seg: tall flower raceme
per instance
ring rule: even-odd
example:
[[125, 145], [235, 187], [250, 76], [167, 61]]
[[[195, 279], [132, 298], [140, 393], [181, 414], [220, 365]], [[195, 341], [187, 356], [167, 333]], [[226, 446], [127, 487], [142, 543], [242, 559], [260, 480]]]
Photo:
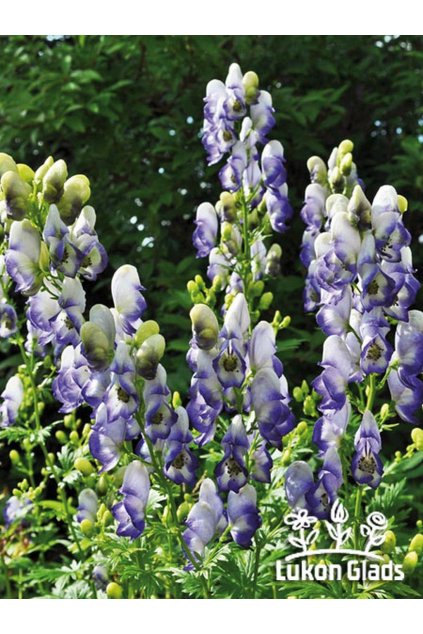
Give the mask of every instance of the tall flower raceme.
[[[310, 468], [295, 462], [288, 470], [286, 482], [287, 496], [291, 504], [308, 507], [318, 517], [326, 516], [331, 504], [336, 498], [343, 480], [339, 450], [348, 426], [359, 417], [349, 471], [357, 484], [377, 488], [383, 475], [383, 466], [379, 457], [381, 446], [381, 430], [389, 427], [388, 420], [396, 417], [415, 424], [422, 418], [423, 383], [420, 377], [423, 367], [423, 313], [411, 309], [420, 285], [413, 273], [410, 247], [410, 235], [404, 225], [403, 217], [408, 202], [389, 185], [381, 186], [371, 204], [365, 195], [352, 158], [353, 147], [351, 141], [344, 141], [332, 153], [327, 169], [320, 157], [312, 157], [308, 162], [312, 183], [307, 187], [304, 206], [301, 215], [307, 226], [303, 237], [302, 261], [308, 268], [305, 292], [305, 307], [307, 311], [317, 311], [316, 321], [326, 335], [321, 364], [323, 370], [313, 383], [321, 416], [315, 424], [313, 438], [323, 462], [315, 482]], [[376, 396], [380, 391], [381, 397], [386, 384], [389, 388], [392, 405], [385, 404], [377, 415], [372, 413]], [[321, 501], [316, 512], [316, 495]]]
[[[289, 202], [283, 148], [279, 141], [267, 141], [267, 135], [275, 124], [270, 93], [259, 89], [257, 76], [250, 72], [243, 76], [238, 64], [232, 64], [225, 83], [215, 79], [208, 84], [204, 112], [203, 142], [210, 165], [228, 157], [218, 176], [225, 190], [215, 206], [207, 202], [198, 207], [193, 241], [198, 257], [209, 257], [208, 276], [212, 284], [209, 289], [199, 275], [187, 285], [194, 303], [191, 315], [193, 337], [187, 359], [193, 373], [187, 409], [197, 446], [207, 451], [212, 442], [220, 444], [221, 457], [214, 471], [219, 499], [225, 501], [229, 533], [240, 546], [249, 547], [260, 523], [255, 482], [270, 483], [273, 448], [282, 449], [282, 439], [296, 426], [289, 404], [290, 399], [282, 364], [276, 355], [276, 333], [290, 323], [277, 312], [272, 323], [260, 319], [261, 311], [268, 310], [273, 298], [265, 289], [265, 280], [280, 273], [281, 247], [277, 244], [265, 247], [272, 231], [284, 232], [292, 213]], [[186, 540], [193, 553], [202, 554], [204, 547], [198, 548], [189, 528]], [[222, 310], [218, 309], [217, 295], [220, 290], [225, 292]], [[208, 531], [215, 536], [216, 531], [211, 524]], [[201, 518], [210, 517], [201, 509]]]
[[[95, 232], [96, 215], [93, 208], [86, 205], [90, 194], [88, 178], [81, 175], [68, 178], [66, 163], [49, 158], [35, 173], [27, 166], [17, 165], [9, 155], [0, 155], [1, 175], [1, 216], [5, 234], [0, 263], [2, 334], [20, 348], [25, 369], [24, 373], [10, 378], [3, 393], [0, 408], [0, 427], [9, 427], [17, 423], [24, 396], [24, 386], [21, 375], [30, 381], [34, 407], [38, 410], [36, 377], [37, 359], [54, 358], [52, 390], [66, 416], [84, 404], [91, 409], [92, 427], [89, 437], [89, 449], [104, 473], [127, 464], [120, 492], [124, 497], [112, 507], [119, 535], [134, 538], [142, 533], [144, 526], [144, 512], [150, 487], [149, 474], [142, 461], [146, 449], [151, 462], [153, 452], [158, 454], [154, 469], [173, 482], [192, 486], [195, 482], [196, 459], [189, 446], [192, 439], [185, 410], [181, 407], [174, 409], [164, 367], [160, 363], [166, 346], [156, 322], [142, 320], [146, 305], [137, 271], [131, 264], [120, 267], [113, 276], [111, 287], [113, 308], [98, 303], [88, 309], [84, 281], [93, 281], [107, 266], [107, 255]], [[95, 522], [97, 507], [95, 493], [87, 489], [81, 493], [78, 520]], [[26, 297], [25, 324], [19, 324], [12, 298], [12, 290]], [[93, 468], [84, 464], [82, 471]], [[35, 422], [41, 426], [39, 415]]]

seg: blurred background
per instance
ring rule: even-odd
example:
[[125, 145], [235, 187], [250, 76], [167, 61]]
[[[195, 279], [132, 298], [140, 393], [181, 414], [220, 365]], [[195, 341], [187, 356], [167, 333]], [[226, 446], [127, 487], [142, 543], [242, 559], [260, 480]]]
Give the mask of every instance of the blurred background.
[[[298, 257], [303, 227], [299, 214], [308, 177], [306, 158], [316, 153], [326, 160], [334, 146], [347, 137], [355, 143], [354, 156], [371, 201], [379, 186], [390, 183], [410, 200], [406, 223], [413, 236], [414, 262], [420, 271], [423, 265], [423, 36], [9, 36], [0, 38], [0, 150], [36, 168], [49, 154], [67, 161], [70, 174], [85, 173], [91, 181], [91, 203], [97, 211], [99, 237], [109, 252], [110, 262], [107, 272], [90, 290], [90, 302], [109, 302], [110, 277], [118, 266], [128, 261], [138, 268], [149, 306], [146, 317], [157, 319], [168, 342], [166, 362], [171, 387], [185, 391], [190, 378], [184, 359], [190, 334], [188, 314], [191, 304], [185, 284], [196, 272], [205, 273], [206, 262], [195, 260], [191, 238], [196, 207], [205, 200], [216, 202], [220, 191], [216, 166], [208, 169], [201, 143], [202, 112], [206, 83], [213, 78], [224, 79], [230, 62], [239, 62], [243, 71], [256, 70], [262, 87], [272, 92], [277, 124], [270, 136], [284, 143], [291, 200], [296, 212], [291, 228], [279, 241], [284, 251], [282, 276], [272, 284], [275, 297], [273, 308], [292, 316], [292, 325], [283, 335], [280, 350], [291, 386], [316, 376], [323, 338], [316, 328], [314, 316], [303, 315], [302, 294], [305, 272]], [[0, 378], [2, 385], [15, 361], [6, 347], [0, 363]]]

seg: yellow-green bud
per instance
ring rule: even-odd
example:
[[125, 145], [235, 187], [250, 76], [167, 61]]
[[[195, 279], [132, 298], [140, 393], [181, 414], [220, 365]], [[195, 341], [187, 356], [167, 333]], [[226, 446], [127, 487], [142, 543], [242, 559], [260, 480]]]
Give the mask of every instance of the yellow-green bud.
[[45, 242], [42, 241], [40, 245], [40, 255], [38, 264], [41, 271], [47, 274], [49, 271], [50, 257], [49, 253], [48, 248]]
[[47, 461], [48, 466], [50, 466], [54, 465], [55, 461], [55, 454], [51, 452], [47, 454]]
[[283, 466], [285, 466], [289, 464], [291, 460], [291, 450], [289, 449], [287, 449], [283, 451], [281, 458], [281, 462]]
[[189, 512], [191, 508], [191, 504], [189, 502], [185, 501], [178, 507], [177, 512], [177, 518], [179, 522], [181, 522], [187, 517]]
[[74, 175], [64, 183], [64, 193], [57, 205], [62, 219], [68, 225], [72, 224], [80, 212], [82, 208], [90, 198], [91, 193], [89, 179], [84, 175]]
[[409, 552], [408, 552], [404, 558], [403, 563], [403, 572], [406, 574], [412, 574], [415, 569], [418, 563], [418, 557], [417, 552], [413, 551]]
[[311, 395], [307, 395], [304, 401], [303, 408], [304, 414], [307, 416], [315, 416], [317, 412], [316, 411], [315, 403], [313, 398]]
[[221, 232], [222, 240], [226, 242], [230, 241], [232, 237], [233, 231], [233, 225], [230, 223], [226, 221], [222, 223], [221, 228]]
[[86, 536], [91, 536], [93, 533], [94, 529], [94, 525], [92, 521], [88, 519], [83, 519], [80, 525], [81, 532]]
[[54, 160], [52, 156], [49, 156], [45, 161], [43, 165], [42, 165], [36, 170], [34, 180], [37, 185], [40, 185], [45, 175], [53, 164], [54, 164]]
[[257, 95], [259, 83], [259, 79], [257, 74], [253, 71], [248, 71], [243, 77], [243, 85], [245, 92], [246, 100], [248, 104], [249, 104], [255, 101]]
[[29, 438], [24, 438], [22, 442], [22, 446], [25, 451], [27, 452], [31, 451], [32, 447], [31, 440], [30, 442]]
[[65, 427], [68, 428], [72, 428], [74, 420], [74, 416], [71, 414], [66, 414], [64, 417], [63, 422]]
[[401, 213], [405, 213], [407, 211], [408, 207], [408, 201], [404, 196], [400, 195], [399, 194], [397, 200], [398, 204], [398, 208]]
[[338, 151], [341, 155], [345, 155], [348, 153], [352, 153], [353, 149], [354, 149], [354, 145], [352, 141], [348, 139], [342, 141], [338, 147]]
[[290, 326], [291, 322], [291, 317], [289, 316], [285, 316], [281, 322], [279, 327], [280, 329], [284, 329]]
[[273, 293], [269, 291], [268, 291], [261, 296], [259, 303], [259, 309], [262, 310], [267, 310], [270, 306], [273, 300]]
[[27, 479], [25, 477], [19, 484], [18, 482], [18, 487], [24, 492], [28, 491], [29, 487], [29, 483]]
[[95, 471], [95, 469], [88, 459], [83, 457], [80, 457], [75, 460], [74, 465], [75, 469], [79, 471], [82, 475], [87, 476], [92, 475]]
[[261, 296], [264, 290], [265, 286], [263, 280], [259, 280], [254, 282], [249, 286], [248, 290], [251, 296], [252, 297], [256, 298]]
[[0, 179], [6, 172], [11, 171], [16, 172], [18, 171], [17, 166], [13, 158], [9, 155], [5, 153], [0, 153]]
[[9, 170], [2, 175], [1, 180], [1, 186], [5, 195], [7, 214], [9, 217], [15, 220], [22, 220], [25, 216], [29, 202], [29, 197], [32, 192], [31, 187], [23, 180], [21, 178], [17, 172]]
[[57, 432], [56, 430], [55, 436], [59, 443], [62, 444], [66, 444], [68, 440], [68, 438], [66, 434], [63, 430], [58, 430]]
[[301, 435], [307, 432], [308, 428], [308, 426], [306, 422], [305, 421], [301, 421], [297, 426], [296, 428], [296, 432]]
[[388, 554], [393, 552], [395, 548], [396, 544], [396, 537], [393, 531], [389, 530], [385, 532], [385, 540], [382, 545], [381, 548], [382, 552]]
[[18, 173], [22, 180], [23, 180], [31, 186], [34, 179], [35, 173], [28, 165], [21, 163], [16, 165]]
[[341, 186], [343, 183], [343, 176], [338, 166], [335, 166], [332, 170], [330, 174], [330, 181], [335, 191], [338, 191]]
[[304, 395], [300, 387], [296, 386], [298, 387], [294, 387], [293, 392], [293, 396], [296, 402], [302, 402], [304, 399]]
[[414, 428], [411, 433], [411, 437], [418, 451], [423, 451], [423, 429], [418, 428]]
[[209, 350], [213, 348], [216, 344], [218, 339], [219, 327], [217, 319], [213, 311], [209, 307], [204, 304], [197, 304], [190, 310], [190, 317], [192, 324], [192, 328], [196, 343], [200, 349]]
[[79, 438], [78, 432], [75, 430], [74, 430], [70, 432], [69, 437], [70, 440], [72, 444], [76, 445], [78, 444], [80, 439]]
[[282, 254], [282, 249], [279, 244], [274, 243], [270, 248], [266, 256], [266, 264], [265, 273], [275, 278], [280, 272], [280, 261]]
[[154, 379], [157, 373], [157, 368], [164, 353], [166, 344], [163, 336], [159, 334], [155, 334], [146, 339], [139, 349], [137, 350], [135, 360], [136, 369], [139, 375], [148, 380]]
[[115, 582], [111, 582], [107, 585], [106, 590], [106, 594], [109, 599], [121, 599], [123, 595], [123, 591], [121, 586]]
[[351, 172], [352, 167], [353, 163], [353, 158], [351, 153], [347, 153], [342, 159], [340, 165], [340, 170], [343, 175], [349, 175]]
[[385, 420], [388, 416], [390, 412], [389, 404], [388, 403], [384, 403], [381, 408], [380, 411], [380, 416], [382, 420]]
[[18, 451], [13, 449], [9, 452], [9, 457], [12, 464], [18, 464], [20, 461], [20, 455]]
[[309, 394], [310, 390], [309, 386], [306, 380], [303, 380], [301, 384], [301, 388], [303, 392], [305, 395]]
[[112, 524], [114, 519], [112, 514], [109, 509], [106, 509], [102, 516], [101, 522], [103, 526], [108, 526], [108, 525]]
[[327, 174], [327, 169], [325, 164], [321, 158], [317, 156], [313, 156], [308, 159], [307, 163], [307, 167], [310, 173], [311, 183], [318, 183], [322, 185], [326, 184]]
[[423, 551], [423, 534], [416, 534], [412, 539], [409, 546], [409, 551], [413, 551], [417, 553], [419, 555], [421, 555]]
[[64, 192], [64, 185], [68, 175], [67, 167], [65, 161], [60, 159], [53, 164], [48, 170], [43, 179], [43, 189], [42, 191], [44, 199], [48, 203], [58, 203]]
[[203, 290], [205, 287], [205, 283], [201, 275], [197, 274], [194, 279], [194, 280], [197, 285], [199, 289], [199, 290]]
[[179, 392], [177, 391], [175, 391], [172, 396], [172, 405], [174, 409], [178, 408], [178, 407], [182, 406], [182, 400]]
[[134, 337], [134, 342], [136, 346], [140, 346], [151, 336], [160, 333], [160, 329], [159, 324], [153, 320], [149, 320], [142, 323], [138, 329]]
[[187, 289], [190, 294], [194, 294], [199, 292], [199, 290], [198, 286], [193, 279], [187, 282]]

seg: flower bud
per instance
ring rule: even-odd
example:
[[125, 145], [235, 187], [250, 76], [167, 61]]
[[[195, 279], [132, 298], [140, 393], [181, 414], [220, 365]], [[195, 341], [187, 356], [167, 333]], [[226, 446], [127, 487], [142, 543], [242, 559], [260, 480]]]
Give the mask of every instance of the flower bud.
[[387, 420], [385, 419], [389, 416], [390, 410], [389, 405], [388, 403], [384, 403], [381, 408], [380, 410], [380, 414], [381, 420]]
[[29, 201], [29, 197], [32, 192], [31, 188], [25, 181], [21, 179], [18, 173], [12, 170], [5, 172], [1, 178], [1, 186], [5, 196], [7, 216], [15, 220], [22, 220], [24, 217], [28, 208]]
[[6, 172], [10, 171], [17, 172], [17, 166], [13, 158], [9, 155], [5, 153], [0, 153], [0, 179]]
[[354, 145], [352, 141], [348, 139], [345, 139], [339, 144], [338, 149], [338, 153], [342, 156], [348, 153], [352, 153], [353, 149], [354, 149]]
[[294, 400], [298, 402], [302, 402], [304, 400], [304, 396], [302, 391], [300, 387], [294, 387], [293, 392], [293, 396]]
[[155, 334], [146, 339], [136, 353], [135, 362], [136, 369], [139, 375], [148, 380], [154, 379], [156, 375], [158, 366], [165, 350], [165, 340], [163, 336], [159, 334]]
[[270, 306], [273, 300], [273, 293], [269, 291], [269, 292], [264, 293], [261, 297], [259, 303], [259, 309], [262, 310], [267, 310]]
[[246, 99], [247, 103], [251, 103], [255, 101], [257, 95], [259, 83], [259, 78], [257, 74], [253, 71], [249, 71], [244, 74], [242, 82], [245, 91]]
[[70, 440], [72, 444], [76, 445], [79, 444], [79, 436], [77, 432], [77, 431], [74, 430], [70, 432], [69, 437]]
[[291, 317], [289, 316], [285, 316], [281, 322], [279, 326], [280, 331], [281, 330], [289, 327], [291, 323]]
[[236, 218], [236, 213], [235, 198], [233, 194], [225, 191], [220, 194], [220, 199], [216, 207], [218, 210], [221, 217], [222, 221], [226, 221], [233, 222]]
[[347, 153], [342, 159], [340, 165], [340, 170], [343, 175], [347, 175], [348, 176], [351, 172], [352, 167], [353, 163], [353, 158], [351, 153]]
[[340, 191], [343, 187], [344, 182], [344, 178], [338, 166], [336, 166], [331, 170], [330, 174], [329, 179], [334, 191], [336, 192]]
[[109, 599], [121, 599], [123, 594], [123, 591], [121, 586], [115, 582], [111, 582], [107, 585], [106, 590], [106, 594]]
[[308, 395], [306, 397], [304, 401], [303, 407], [304, 415], [309, 416], [314, 417], [317, 413], [314, 400], [312, 396]]
[[45, 175], [53, 164], [54, 164], [54, 160], [52, 156], [49, 156], [45, 161], [43, 165], [42, 165], [36, 170], [34, 178], [34, 181], [37, 186], [41, 184], [43, 179]]
[[102, 474], [99, 478], [97, 483], [96, 486], [96, 490], [98, 494], [98, 495], [102, 496], [106, 495], [108, 488], [108, 480], [106, 475]]
[[417, 553], [419, 555], [421, 555], [423, 551], [423, 534], [416, 534], [412, 539], [409, 546], [409, 551], [413, 551]]
[[49, 168], [43, 179], [43, 187], [42, 191], [44, 199], [47, 203], [58, 203], [64, 192], [64, 185], [68, 175], [67, 167], [65, 161], [61, 160], [58, 160]]
[[385, 540], [382, 545], [381, 548], [382, 552], [388, 554], [393, 552], [395, 548], [396, 544], [396, 537], [393, 531], [389, 530], [385, 532]]
[[266, 266], [265, 273], [271, 276], [275, 277], [280, 274], [280, 261], [282, 254], [282, 248], [277, 244], [273, 244], [270, 248], [266, 256]]
[[200, 349], [209, 350], [213, 348], [216, 345], [218, 337], [219, 327], [217, 319], [213, 311], [209, 307], [204, 304], [197, 304], [191, 309], [190, 314], [194, 338], [197, 345]]
[[307, 163], [307, 167], [310, 173], [311, 183], [318, 183], [322, 185], [326, 184], [327, 174], [327, 169], [325, 164], [321, 158], [317, 156], [313, 156], [308, 159]]
[[403, 572], [406, 574], [412, 574], [416, 567], [418, 563], [418, 556], [416, 552], [414, 551], [410, 551], [412, 552], [408, 552], [404, 558], [402, 566], [403, 566]]
[[423, 430], [419, 428], [414, 428], [411, 432], [411, 437], [418, 451], [423, 451]]
[[400, 213], [404, 213], [407, 211], [408, 207], [408, 201], [404, 196], [400, 195], [398, 195], [397, 200], [398, 208], [400, 212]]
[[82, 325], [80, 333], [85, 352], [85, 355], [93, 368], [101, 370], [106, 368], [110, 359], [111, 349], [109, 339], [102, 329], [96, 324], [89, 321]]
[[86, 536], [90, 536], [93, 534], [94, 530], [94, 525], [92, 521], [88, 519], [83, 519], [80, 525], [81, 532]]
[[252, 282], [248, 288], [248, 293], [249, 291], [250, 296], [255, 298], [260, 297], [263, 293], [265, 286], [263, 281], [261, 280], [257, 280], [259, 281]]
[[9, 452], [9, 458], [12, 464], [19, 464], [20, 460], [20, 455], [18, 451], [13, 449]]
[[296, 428], [296, 432], [300, 435], [304, 434], [307, 432], [308, 428], [307, 422], [305, 421], [301, 421], [297, 426]]
[[32, 183], [34, 179], [35, 173], [28, 165], [21, 163], [16, 165], [17, 169], [19, 175], [21, 179], [30, 185], [32, 185]]
[[87, 476], [92, 475], [95, 471], [95, 469], [88, 459], [83, 457], [82, 457], [75, 459], [74, 465], [75, 469], [79, 471], [82, 475]]
[[149, 320], [142, 323], [138, 329], [134, 337], [134, 342], [137, 347], [141, 346], [147, 339], [153, 335], [159, 334], [160, 330], [159, 324], [153, 320]]
[[64, 193], [57, 205], [62, 219], [68, 225], [72, 224], [81, 211], [83, 207], [89, 199], [91, 194], [89, 179], [83, 175], [74, 175], [64, 183]]
[[177, 518], [179, 522], [183, 522], [186, 518], [187, 517], [192, 505], [188, 502], [185, 501], [178, 507], [177, 512]]
[[182, 406], [182, 400], [179, 392], [177, 391], [175, 391], [172, 396], [172, 407], [175, 409]]
[[66, 434], [63, 430], [58, 430], [57, 432], [56, 430], [55, 436], [59, 443], [62, 444], [66, 444], [68, 440], [68, 438]]

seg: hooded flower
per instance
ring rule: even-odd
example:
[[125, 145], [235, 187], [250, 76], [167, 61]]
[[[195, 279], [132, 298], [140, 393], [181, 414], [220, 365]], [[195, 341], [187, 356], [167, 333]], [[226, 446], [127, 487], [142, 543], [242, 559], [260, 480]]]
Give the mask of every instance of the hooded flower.
[[6, 386], [1, 395], [3, 401], [0, 406], [0, 427], [8, 427], [15, 424], [17, 419], [19, 407], [21, 406], [24, 396], [24, 390], [22, 380], [17, 376], [12, 376], [7, 382]]
[[150, 483], [147, 469], [140, 461], [136, 460], [129, 464], [126, 468], [122, 486], [119, 491], [123, 496], [123, 500], [119, 502], [112, 507], [112, 513], [118, 523], [117, 535], [127, 537], [134, 539], [141, 535], [144, 530], [145, 524], [145, 510], [149, 495]]
[[261, 524], [261, 519], [257, 507], [257, 494], [255, 489], [252, 485], [246, 484], [238, 493], [230, 491], [228, 497], [228, 501], [227, 512], [231, 535], [236, 543], [245, 548], [250, 548], [253, 536]]
[[363, 413], [363, 418], [354, 440], [355, 452], [352, 462], [352, 470], [353, 476], [358, 484], [366, 484], [375, 489], [380, 483], [383, 471], [383, 467], [378, 455], [381, 449], [381, 439], [379, 429], [372, 413], [368, 409]]
[[37, 229], [31, 224], [29, 220], [25, 219], [26, 220], [13, 222], [10, 230], [8, 250], [5, 255], [5, 259], [6, 269], [8, 274], [16, 284], [16, 291], [28, 296], [34, 295], [38, 291], [41, 286], [43, 278], [43, 274], [40, 267], [40, 261], [42, 253], [42, 243]]
[[201, 485], [200, 489], [198, 502], [194, 505], [189, 513], [186, 523], [187, 527], [183, 534], [183, 537], [187, 547], [195, 557], [202, 557], [208, 544], [216, 534], [221, 533], [225, 528], [227, 524], [223, 510], [223, 503], [216, 491], [214, 483], [207, 477]]
[[238, 492], [241, 487], [247, 482], [247, 472], [244, 457], [249, 447], [249, 443], [245, 429], [240, 415], [235, 416], [222, 440], [222, 444], [224, 451], [224, 456], [221, 462], [216, 466], [216, 473], [219, 489], [223, 491], [233, 491]]

